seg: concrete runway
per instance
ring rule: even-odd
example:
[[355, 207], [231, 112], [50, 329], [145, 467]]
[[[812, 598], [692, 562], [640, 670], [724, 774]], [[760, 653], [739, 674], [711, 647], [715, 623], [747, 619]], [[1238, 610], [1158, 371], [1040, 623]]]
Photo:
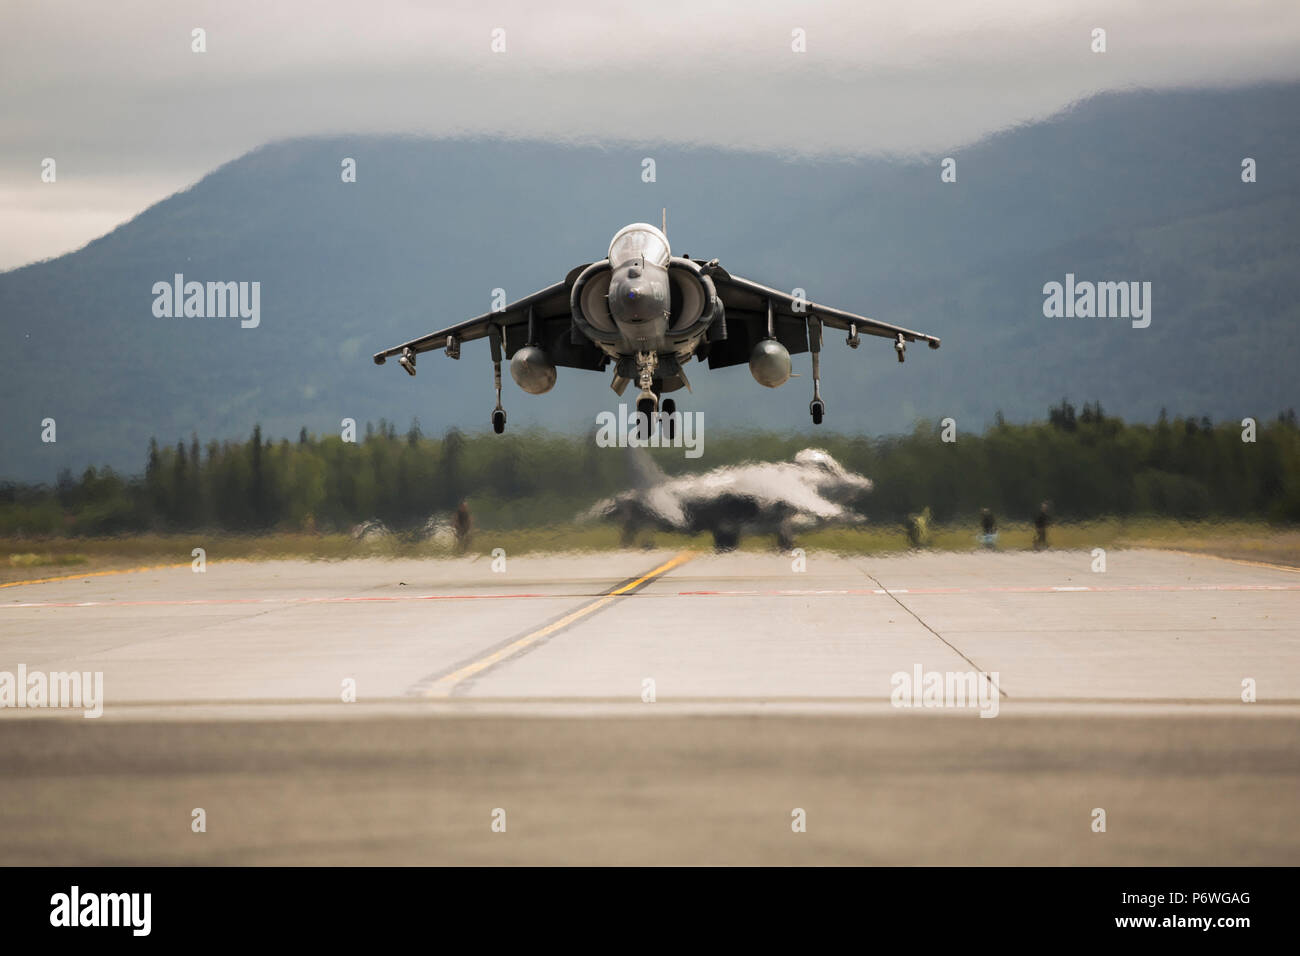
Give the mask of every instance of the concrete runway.
[[[71, 710], [0, 710], [0, 841], [9, 862], [414, 862], [1300, 863], [1300, 573], [1277, 567], [1156, 551], [1112, 551], [1101, 574], [1087, 552], [924, 554], [866, 558], [810, 553], [803, 573], [785, 555], [628, 553], [510, 558], [503, 574], [487, 560], [222, 563], [214, 553], [204, 575], [181, 567], [0, 587], [0, 671], [102, 671], [105, 716], [92, 721]], [[973, 707], [893, 708], [891, 675], [920, 671], [996, 673], [997, 719], [982, 720]], [[507, 802], [516, 812], [507, 834], [492, 833], [487, 814]], [[192, 835], [188, 812], [198, 805], [225, 825]], [[1100, 806], [1112, 817], [1107, 833], [1092, 832], [1090, 813]], [[791, 833], [792, 808], [808, 810], [808, 833]], [[1241, 701], [1245, 679], [1254, 681], [1258, 702]], [[355, 681], [357, 702], [342, 701], [344, 682]]]
[[64, 580], [0, 589], [0, 669], [103, 671], [108, 717], [163, 702], [178, 716], [196, 704], [259, 701], [340, 703], [343, 680], [355, 680], [359, 702], [448, 698], [641, 703], [643, 681], [653, 679], [658, 703], [889, 702], [892, 673], [914, 670], [999, 672], [1003, 709], [1029, 703], [1168, 702], [1239, 705], [1243, 678], [1254, 678], [1261, 705], [1300, 704], [1300, 572], [1151, 550], [1109, 554], [1106, 573], [1092, 573], [1089, 553], [931, 554], [878, 558], [811, 555], [802, 574], [778, 553], [698, 554], [660, 571], [675, 555], [645, 552], [508, 559], [505, 573], [492, 573], [490, 560], [302, 562], [212, 562], [203, 575], [179, 568]]

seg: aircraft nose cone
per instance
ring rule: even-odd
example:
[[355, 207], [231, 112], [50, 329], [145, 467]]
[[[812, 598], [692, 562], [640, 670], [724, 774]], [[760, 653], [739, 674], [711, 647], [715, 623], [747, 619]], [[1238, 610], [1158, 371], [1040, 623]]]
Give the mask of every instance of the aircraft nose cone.
[[666, 289], [657, 275], [647, 273], [640, 267], [634, 266], [621, 271], [613, 277], [608, 294], [610, 311], [617, 322], [643, 323], [657, 318], [666, 311], [667, 303]]

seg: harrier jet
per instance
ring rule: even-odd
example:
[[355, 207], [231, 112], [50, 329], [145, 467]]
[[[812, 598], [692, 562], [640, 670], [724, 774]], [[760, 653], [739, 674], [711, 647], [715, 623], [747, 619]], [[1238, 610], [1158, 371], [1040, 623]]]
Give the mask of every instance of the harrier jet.
[[705, 473], [669, 479], [662, 473], [642, 448], [630, 447], [634, 489], [596, 503], [582, 519], [616, 521], [622, 526], [624, 543], [630, 543], [640, 528], [690, 533], [711, 532], [718, 550], [735, 549], [742, 533], [776, 535], [778, 548], [793, 548], [795, 532], [829, 524], [859, 524], [865, 520], [849, 507], [854, 499], [872, 488], [871, 480], [848, 471], [824, 451], [810, 448], [800, 451], [791, 462], [751, 463], [718, 468]]
[[672, 398], [660, 403], [660, 397], [689, 385], [685, 368], [692, 356], [714, 369], [747, 363], [758, 384], [775, 389], [791, 378], [791, 353], [811, 352], [813, 388], [810, 410], [814, 424], [822, 422], [826, 410], [820, 388], [820, 355], [824, 327], [847, 332], [847, 345], [857, 349], [862, 334], [890, 339], [901, 363], [908, 343], [921, 340], [937, 349], [941, 339], [809, 301], [800, 294], [782, 292], [730, 273], [716, 259], [704, 260], [673, 256], [664, 231], [646, 223], [633, 223], [616, 232], [605, 259], [572, 268], [565, 279], [488, 313], [374, 354], [376, 365], [393, 356], [408, 375], [416, 375], [418, 354], [439, 349], [457, 360], [464, 342], [488, 337], [494, 369], [496, 404], [491, 417], [495, 432], [503, 432], [507, 417], [501, 402], [501, 359], [509, 358], [512, 378], [528, 394], [542, 394], [553, 388], [559, 367], [601, 371], [613, 366], [611, 386], [620, 397], [634, 381], [639, 389], [637, 411], [646, 417], [675, 412]]

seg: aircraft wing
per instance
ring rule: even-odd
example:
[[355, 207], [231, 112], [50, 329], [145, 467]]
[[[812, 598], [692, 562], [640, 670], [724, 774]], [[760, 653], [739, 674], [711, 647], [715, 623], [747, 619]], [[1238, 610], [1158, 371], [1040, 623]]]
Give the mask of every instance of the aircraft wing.
[[458, 358], [461, 343], [490, 337], [494, 359], [503, 351], [507, 358], [523, 345], [531, 343], [543, 346], [557, 365], [597, 370], [604, 365], [604, 355], [590, 341], [573, 342], [570, 333], [571, 322], [570, 291], [574, 280], [583, 267], [571, 271], [567, 278], [508, 304], [504, 309], [484, 314], [410, 340], [374, 354], [375, 364], [384, 364], [387, 358], [395, 356], [410, 374], [414, 374], [414, 357], [422, 352], [444, 350], [451, 358]]
[[725, 310], [727, 337], [710, 342], [709, 367], [723, 367], [748, 362], [755, 344], [768, 336], [768, 302], [772, 307], [773, 335], [793, 354], [809, 351], [810, 320], [832, 329], [890, 339], [897, 343], [926, 342], [930, 348], [939, 348], [941, 340], [937, 337], [809, 301], [727, 272], [719, 266], [701, 263], [708, 271]]

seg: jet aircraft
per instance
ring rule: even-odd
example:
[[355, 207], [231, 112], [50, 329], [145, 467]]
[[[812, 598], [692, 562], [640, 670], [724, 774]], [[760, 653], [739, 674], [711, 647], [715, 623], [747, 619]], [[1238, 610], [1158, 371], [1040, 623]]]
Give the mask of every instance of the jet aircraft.
[[639, 389], [637, 408], [647, 422], [654, 414], [672, 415], [676, 402], [659, 398], [689, 385], [685, 368], [692, 356], [712, 369], [747, 363], [756, 382], [776, 388], [792, 377], [791, 354], [811, 352], [813, 389], [810, 411], [814, 425], [822, 422], [826, 407], [820, 390], [820, 355], [825, 327], [846, 332], [848, 346], [857, 349], [863, 334], [890, 339], [901, 363], [908, 343], [922, 341], [937, 350], [941, 339], [813, 302], [730, 273], [718, 260], [673, 256], [664, 230], [646, 223], [633, 223], [616, 232], [604, 259], [572, 268], [565, 279], [490, 312], [375, 353], [374, 362], [381, 365], [391, 356], [409, 375], [416, 375], [418, 354], [439, 349], [458, 360], [464, 342], [488, 337], [497, 399], [490, 419], [497, 434], [504, 431], [507, 416], [501, 402], [501, 360], [508, 357], [512, 378], [526, 393], [543, 394], [555, 385], [558, 367], [598, 371], [613, 367], [611, 386], [620, 397], [633, 381]]
[[720, 467], [704, 473], [667, 478], [643, 448], [629, 447], [632, 489], [596, 503], [580, 519], [619, 522], [625, 544], [631, 544], [640, 528], [689, 533], [712, 532], [716, 549], [729, 550], [737, 546], [742, 534], [775, 534], [778, 547], [786, 551], [794, 546], [794, 533], [830, 524], [860, 524], [866, 520], [850, 507], [856, 498], [872, 489], [871, 480], [848, 471], [825, 451], [808, 447], [797, 453], [792, 462], [762, 462]]

